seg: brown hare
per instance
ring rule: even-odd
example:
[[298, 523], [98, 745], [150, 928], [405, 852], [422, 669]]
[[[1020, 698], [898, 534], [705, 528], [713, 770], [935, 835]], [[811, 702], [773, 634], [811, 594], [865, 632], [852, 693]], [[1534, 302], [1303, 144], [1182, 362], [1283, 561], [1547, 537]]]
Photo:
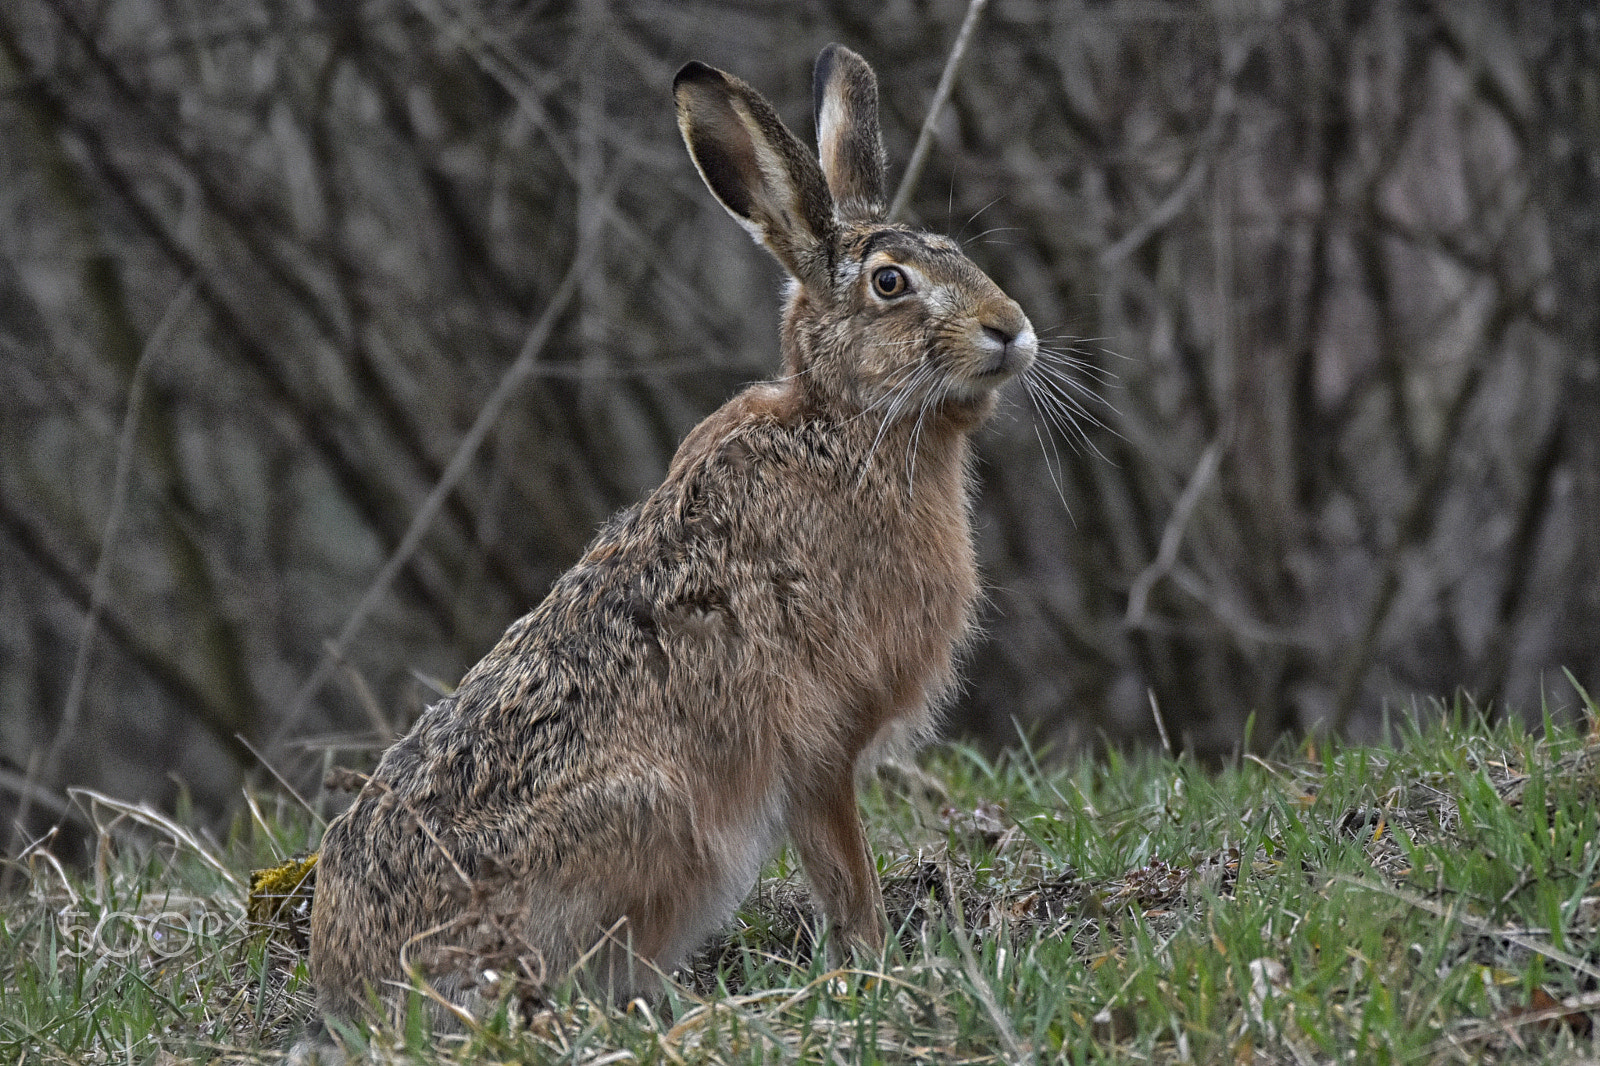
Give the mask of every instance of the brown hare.
[[[856, 804], [855, 778], [882, 755], [924, 737], [954, 680], [954, 658], [971, 635], [979, 589], [970, 524], [969, 436], [993, 411], [998, 387], [1033, 364], [1038, 341], [1026, 315], [949, 240], [888, 221], [875, 74], [859, 55], [831, 45], [814, 68], [820, 164], [749, 84], [698, 62], [685, 65], [673, 82], [680, 129], [702, 178], [722, 204], [790, 274], [782, 325], [783, 377], [746, 388], [687, 435], [659, 489], [612, 520], [546, 597], [385, 755], [352, 806], [326, 829], [310, 930], [311, 971], [325, 1015], [349, 1019], [407, 984], [406, 962], [448, 940], [468, 906], [515, 918], [518, 940], [552, 982], [571, 972], [614, 995], [628, 995], [678, 963], [731, 915], [785, 836], [792, 842], [837, 944], [877, 952], [886, 938], [880, 889]], [[430, 979], [445, 997], [459, 1000], [472, 976], [434, 972]]]

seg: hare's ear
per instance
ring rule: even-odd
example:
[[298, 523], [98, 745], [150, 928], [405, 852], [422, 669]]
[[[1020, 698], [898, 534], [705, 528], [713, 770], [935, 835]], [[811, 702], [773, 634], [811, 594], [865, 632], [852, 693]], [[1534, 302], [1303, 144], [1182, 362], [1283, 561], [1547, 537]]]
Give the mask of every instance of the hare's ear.
[[817, 163], [762, 96], [739, 79], [696, 61], [683, 66], [673, 82], [679, 125], [690, 154], [706, 184], [724, 207], [798, 279], [820, 285], [826, 283], [835, 235], [832, 200]]
[[825, 178], [842, 219], [880, 219], [886, 211], [886, 155], [880, 134], [877, 79], [869, 65], [859, 54], [834, 43], [820, 53], [815, 64], [813, 84], [815, 116], [821, 165]]

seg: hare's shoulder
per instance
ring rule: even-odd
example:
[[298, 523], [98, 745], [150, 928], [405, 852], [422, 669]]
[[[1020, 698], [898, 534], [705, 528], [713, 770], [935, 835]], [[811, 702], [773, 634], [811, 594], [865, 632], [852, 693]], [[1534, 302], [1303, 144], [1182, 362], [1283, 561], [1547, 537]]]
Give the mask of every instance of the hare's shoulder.
[[764, 382], [749, 386], [699, 423], [680, 444], [663, 488], [669, 491], [674, 483], [711, 471], [738, 476], [755, 463], [769, 470], [799, 465], [825, 470], [840, 450], [841, 428], [811, 410], [802, 394], [789, 383]]

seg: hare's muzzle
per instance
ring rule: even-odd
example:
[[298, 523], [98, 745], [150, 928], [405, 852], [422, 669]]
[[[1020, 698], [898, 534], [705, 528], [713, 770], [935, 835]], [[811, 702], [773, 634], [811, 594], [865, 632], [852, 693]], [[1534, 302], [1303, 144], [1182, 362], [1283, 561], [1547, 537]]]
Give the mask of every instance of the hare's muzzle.
[[1037, 338], [1030, 324], [1018, 309], [1015, 317], [983, 323], [976, 346], [983, 358], [977, 377], [981, 379], [1005, 379], [1025, 371], [1034, 361], [1037, 351]]

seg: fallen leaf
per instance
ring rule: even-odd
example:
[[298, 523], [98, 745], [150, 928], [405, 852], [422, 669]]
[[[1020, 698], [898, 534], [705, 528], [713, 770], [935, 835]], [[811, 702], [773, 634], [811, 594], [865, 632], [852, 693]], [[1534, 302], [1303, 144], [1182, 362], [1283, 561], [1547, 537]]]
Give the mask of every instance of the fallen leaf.
[[1587, 1036], [1593, 1028], [1592, 997], [1584, 997], [1584, 1003], [1579, 1005], [1557, 999], [1544, 988], [1540, 987], [1531, 992], [1527, 1006], [1510, 1006], [1500, 1017], [1501, 1022], [1544, 1029], [1566, 1028], [1579, 1037]]

